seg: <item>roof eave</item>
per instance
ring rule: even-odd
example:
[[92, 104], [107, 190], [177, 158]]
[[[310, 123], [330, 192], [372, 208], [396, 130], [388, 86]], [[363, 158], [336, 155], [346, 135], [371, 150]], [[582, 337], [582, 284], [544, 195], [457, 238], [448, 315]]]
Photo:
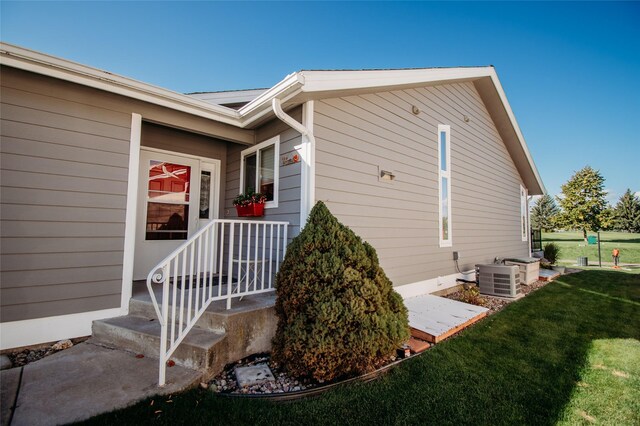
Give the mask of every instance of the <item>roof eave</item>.
[[506, 95], [497, 75], [495, 69], [491, 68], [491, 79], [499, 96], [506, 113], [508, 116], [511, 124], [516, 134], [521, 147], [527, 160], [536, 182], [539, 188], [528, 187], [529, 193], [533, 195], [541, 195], [546, 193], [546, 189], [538, 171], [517, 121], [508, 101]]
[[237, 126], [240, 115], [237, 111], [229, 108], [213, 105], [190, 97], [186, 95], [84, 65], [6, 43], [0, 41], [0, 64], [80, 84], [86, 86], [125, 96], [194, 115]]

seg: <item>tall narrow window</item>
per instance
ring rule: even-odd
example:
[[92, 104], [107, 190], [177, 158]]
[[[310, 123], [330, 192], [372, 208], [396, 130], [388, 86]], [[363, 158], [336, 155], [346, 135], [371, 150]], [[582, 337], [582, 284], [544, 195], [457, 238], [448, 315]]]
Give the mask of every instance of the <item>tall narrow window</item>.
[[452, 245], [451, 202], [451, 180], [450, 147], [450, 125], [438, 125], [438, 163], [439, 171], [438, 175], [439, 183], [439, 243], [440, 247], [449, 247]]
[[267, 198], [266, 208], [278, 207], [278, 187], [279, 169], [278, 165], [279, 153], [279, 135], [241, 152], [240, 191], [244, 193], [251, 192], [259, 192], [265, 195]]
[[520, 190], [521, 212], [521, 231], [522, 241], [528, 241], [528, 227], [527, 216], [528, 218], [527, 212], [528, 208], [527, 197], [527, 190], [520, 184]]

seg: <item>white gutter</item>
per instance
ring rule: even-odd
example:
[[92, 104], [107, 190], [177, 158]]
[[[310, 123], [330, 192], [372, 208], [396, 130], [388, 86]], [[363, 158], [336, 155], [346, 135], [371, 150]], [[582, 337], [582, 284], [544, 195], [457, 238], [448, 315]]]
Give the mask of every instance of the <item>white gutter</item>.
[[302, 159], [301, 166], [300, 218], [300, 225], [301, 229], [306, 224], [308, 216], [315, 202], [315, 151], [316, 143], [313, 131], [314, 101], [307, 101], [303, 106], [303, 123], [301, 124], [283, 111], [282, 106], [282, 101], [278, 98], [273, 98], [271, 103], [274, 114], [279, 119], [302, 135], [302, 143], [299, 151]]

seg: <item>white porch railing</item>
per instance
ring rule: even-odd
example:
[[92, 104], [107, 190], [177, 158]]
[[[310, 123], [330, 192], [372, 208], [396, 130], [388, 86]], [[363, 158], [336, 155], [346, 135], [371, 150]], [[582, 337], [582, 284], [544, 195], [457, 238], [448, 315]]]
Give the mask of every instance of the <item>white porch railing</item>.
[[[233, 220], [214, 220], [195, 234], [157, 265], [147, 276], [147, 287], [161, 326], [159, 385], [163, 386], [165, 382], [167, 361], [210, 304], [215, 301], [226, 300], [227, 309], [231, 308], [231, 298], [274, 291], [275, 287], [275, 276], [284, 257], [287, 243], [287, 222]], [[162, 298], [160, 307], [153, 288], [154, 284], [162, 284]]]

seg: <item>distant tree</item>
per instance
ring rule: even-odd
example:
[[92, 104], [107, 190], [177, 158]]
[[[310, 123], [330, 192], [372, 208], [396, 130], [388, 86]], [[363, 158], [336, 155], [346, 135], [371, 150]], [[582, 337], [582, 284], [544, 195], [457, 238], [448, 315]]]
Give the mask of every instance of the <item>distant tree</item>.
[[551, 195], [546, 194], [537, 199], [532, 208], [530, 217], [532, 229], [540, 229], [545, 232], [552, 231], [555, 227], [556, 219], [560, 211]]
[[604, 179], [599, 171], [595, 170], [589, 166], [587, 166], [577, 172], [561, 187], [562, 191], [562, 195], [557, 198], [562, 211], [558, 217], [559, 224], [566, 229], [577, 229], [582, 230], [585, 242], [587, 239], [587, 231], [596, 231], [602, 228], [601, 220], [603, 211], [607, 208], [606, 194], [604, 187]]
[[640, 198], [633, 194], [629, 188], [619, 200], [614, 209], [614, 220], [616, 229], [624, 230], [630, 232], [640, 232]]
[[610, 231], [616, 229], [615, 213], [615, 209], [608, 204], [607, 207], [601, 212], [600, 217], [600, 230], [606, 231]]

